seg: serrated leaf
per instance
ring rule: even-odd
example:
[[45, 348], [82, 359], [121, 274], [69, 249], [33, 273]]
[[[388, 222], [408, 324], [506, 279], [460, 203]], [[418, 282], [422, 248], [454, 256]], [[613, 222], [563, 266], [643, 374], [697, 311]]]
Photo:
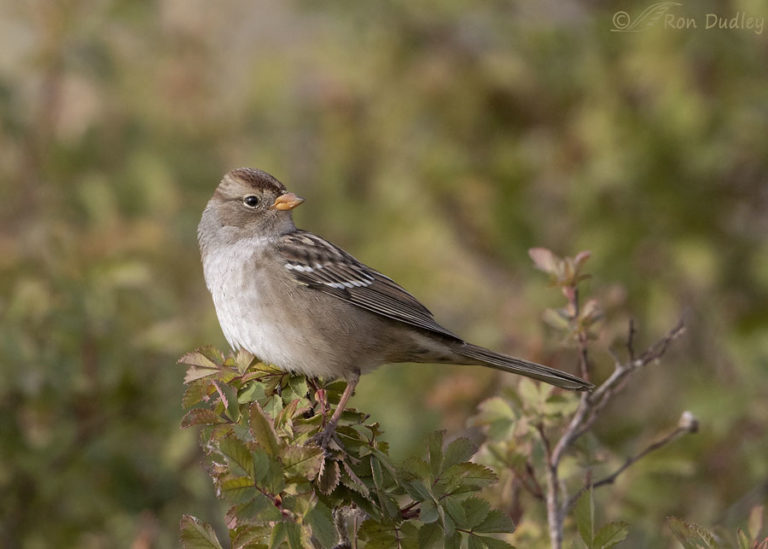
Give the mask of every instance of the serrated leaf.
[[461, 437], [451, 442], [446, 448], [443, 463], [443, 470], [447, 469], [460, 463], [468, 461], [477, 451], [477, 447], [471, 440]]
[[222, 547], [212, 527], [212, 526], [190, 515], [183, 515], [180, 524], [180, 539], [184, 549], [222, 549]]
[[628, 534], [628, 524], [624, 522], [612, 522], [601, 527], [595, 535], [594, 542], [594, 546], [598, 549], [608, 549], [616, 545], [625, 539]]
[[465, 462], [453, 466], [444, 471], [439, 482], [435, 485], [434, 489], [435, 493], [446, 494], [457, 494], [476, 490], [494, 483], [498, 478], [494, 471], [487, 467], [482, 465], [470, 462]]
[[239, 549], [267, 549], [267, 544], [271, 530], [269, 527], [261, 525], [245, 525], [243, 526], [238, 526], [230, 530], [231, 543], [231, 547]]
[[426, 461], [422, 459], [413, 457], [408, 459], [404, 462], [400, 472], [400, 476], [405, 479], [417, 478], [427, 482], [431, 482], [430, 473], [430, 468]]
[[279, 453], [279, 446], [276, 433], [271, 422], [264, 413], [258, 402], [253, 402], [249, 408], [249, 424], [251, 433], [254, 439], [264, 450], [270, 456], [277, 456]]
[[191, 382], [186, 388], [182, 400], [182, 406], [186, 411], [197, 405], [202, 403], [207, 395], [210, 384], [206, 381]]
[[240, 522], [247, 521], [260, 523], [264, 523], [272, 521], [281, 520], [282, 516], [280, 511], [268, 497], [261, 493], [257, 493], [255, 497], [248, 502], [235, 506], [230, 510], [230, 514], [234, 515]]
[[318, 488], [322, 494], [328, 495], [332, 493], [338, 485], [340, 480], [340, 472], [338, 463], [334, 460], [328, 459], [327, 458], [323, 460], [322, 465], [318, 474], [317, 482]]
[[188, 384], [198, 380], [218, 374], [221, 370], [217, 367], [215, 368], [211, 368], [197, 367], [194, 366], [189, 368], [185, 371], [184, 383]]
[[491, 509], [484, 520], [472, 530], [481, 533], [513, 533], [516, 527], [514, 523], [510, 517], [495, 509]]
[[482, 523], [487, 517], [490, 511], [490, 504], [486, 500], [474, 497], [468, 497], [463, 503], [467, 526], [469, 529], [473, 529]]
[[297, 475], [309, 479], [315, 478], [319, 472], [322, 465], [323, 457], [323, 450], [318, 447], [310, 447], [290, 446], [285, 448], [281, 455], [281, 460], [285, 473], [289, 475]]
[[337, 535], [333, 525], [331, 512], [322, 502], [318, 502], [304, 515], [304, 522], [309, 526], [313, 536], [319, 541], [322, 547], [330, 547], [334, 546], [337, 540]]
[[341, 462], [343, 470], [342, 473], [342, 481], [345, 486], [358, 492], [366, 498], [370, 498], [370, 492], [368, 488], [355, 472], [350, 467], [346, 460]]
[[237, 397], [237, 390], [227, 383], [215, 380], [211, 382], [216, 389], [225, 408], [227, 416], [235, 422], [239, 421], [240, 417], [239, 403]]
[[258, 490], [255, 487], [253, 480], [247, 477], [238, 477], [224, 480], [220, 486], [222, 498], [231, 504], [240, 504], [249, 501], [259, 494]]
[[239, 475], [241, 474], [250, 476], [254, 476], [254, 466], [253, 457], [250, 451], [243, 442], [233, 437], [229, 437], [222, 440], [219, 444], [219, 450], [228, 460], [232, 469], [234, 474]]
[[242, 549], [267, 549], [267, 545], [271, 530], [268, 526], [260, 525], [245, 525], [236, 527], [230, 531], [231, 543], [231, 548]]
[[254, 355], [240, 348], [236, 354], [234, 358], [234, 365], [237, 370], [241, 375], [245, 373], [248, 369], [248, 368], [255, 359]]
[[418, 532], [418, 547], [424, 549], [441, 549], [443, 546], [444, 537], [442, 527], [436, 522], [431, 522], [433, 523], [426, 524], [421, 527]]
[[198, 366], [206, 368], [218, 368], [221, 363], [223, 362], [224, 358], [220, 351], [212, 346], [203, 346], [192, 352], [186, 353], [177, 360], [177, 363], [192, 366]]
[[457, 528], [462, 529], [469, 529], [466, 513], [461, 501], [456, 497], [447, 497], [442, 500], [442, 505], [445, 511], [453, 520]]
[[210, 425], [226, 423], [226, 420], [212, 410], [208, 409], [193, 409], [186, 413], [181, 422], [181, 427], [189, 427], [199, 425]]

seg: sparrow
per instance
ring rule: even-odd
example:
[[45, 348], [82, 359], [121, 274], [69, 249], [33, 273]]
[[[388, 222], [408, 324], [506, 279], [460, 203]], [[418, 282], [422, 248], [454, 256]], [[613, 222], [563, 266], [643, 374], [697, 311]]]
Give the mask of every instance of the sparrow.
[[562, 388], [579, 391], [591, 390], [592, 384], [565, 372], [493, 351], [468, 342], [439, 324], [427, 308], [392, 279], [357, 260], [351, 255], [322, 237], [295, 227], [291, 211], [305, 201], [270, 174], [256, 169], [238, 168], [224, 175], [204, 210], [197, 231], [206, 286], [211, 293], [221, 329], [233, 350], [243, 349], [262, 360], [286, 371], [299, 372], [311, 377], [344, 378], [348, 382], [337, 407], [319, 438], [321, 445], [326, 445], [334, 435], [337, 423], [362, 374], [386, 363], [440, 363], [484, 366], [533, 378]]

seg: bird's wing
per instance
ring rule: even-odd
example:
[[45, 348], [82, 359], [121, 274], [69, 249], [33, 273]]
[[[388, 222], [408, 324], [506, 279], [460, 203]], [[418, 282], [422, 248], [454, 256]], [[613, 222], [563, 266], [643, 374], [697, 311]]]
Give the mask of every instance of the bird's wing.
[[363, 264], [341, 249], [322, 238], [309, 232], [299, 230], [282, 236], [278, 244], [278, 249], [286, 269], [300, 283], [376, 314], [459, 341], [460, 338], [438, 324], [429, 310], [399, 285], [386, 276]]

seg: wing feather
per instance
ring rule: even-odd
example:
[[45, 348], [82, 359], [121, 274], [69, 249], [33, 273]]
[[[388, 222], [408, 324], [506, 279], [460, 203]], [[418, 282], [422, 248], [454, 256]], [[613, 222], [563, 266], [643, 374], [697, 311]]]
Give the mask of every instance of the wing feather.
[[459, 341], [463, 340], [438, 324], [429, 310], [407, 291], [386, 276], [358, 261], [354, 257], [322, 238], [309, 232], [298, 230], [281, 237], [278, 248], [285, 267], [297, 281], [310, 287], [373, 313]]

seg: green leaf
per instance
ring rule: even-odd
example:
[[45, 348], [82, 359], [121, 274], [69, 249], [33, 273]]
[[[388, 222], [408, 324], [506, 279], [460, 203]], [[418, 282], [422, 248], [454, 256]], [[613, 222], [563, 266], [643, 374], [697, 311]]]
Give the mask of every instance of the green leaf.
[[237, 422], [240, 418], [240, 412], [236, 389], [227, 383], [226, 383], [215, 380], [212, 383], [216, 389], [226, 410], [226, 414], [232, 421]]
[[432, 500], [433, 498], [432, 494], [429, 488], [420, 480], [412, 480], [414, 481], [406, 482], [404, 486], [409, 495], [418, 501]]
[[281, 461], [286, 475], [293, 476], [300, 476], [309, 479], [315, 478], [319, 472], [323, 461], [323, 451], [320, 447], [298, 446], [290, 446], [285, 448], [281, 455]]
[[219, 450], [227, 459], [235, 475], [242, 474], [250, 476], [254, 476], [254, 466], [253, 457], [250, 451], [243, 442], [233, 437], [228, 437], [220, 441], [219, 446]]
[[413, 457], [406, 460], [403, 464], [399, 473], [399, 476], [404, 479], [412, 479], [417, 478], [427, 482], [431, 482], [430, 472], [431, 472], [430, 466], [422, 459]]
[[485, 520], [490, 511], [490, 504], [486, 500], [474, 497], [470, 497], [464, 500], [463, 504], [466, 517], [466, 523], [468, 528], [473, 530]]
[[269, 542], [269, 549], [278, 549], [285, 540], [287, 535], [286, 523], [281, 521], [274, 525], [271, 536]]
[[237, 504], [244, 503], [251, 500], [259, 493], [255, 487], [253, 480], [247, 477], [235, 477], [237, 478], [228, 479], [222, 482], [220, 486], [221, 490], [221, 496], [228, 502], [232, 504]]
[[446, 536], [445, 540], [445, 549], [460, 549], [461, 547], [462, 535], [458, 532], [453, 532], [450, 536]]
[[366, 498], [370, 498], [370, 491], [366, 485], [352, 469], [345, 459], [341, 462], [342, 468], [342, 483], [349, 488], [355, 490]]
[[516, 526], [510, 517], [497, 510], [492, 509], [481, 523], [473, 529], [473, 531], [483, 533], [510, 533], [514, 532]]
[[594, 548], [594, 505], [591, 490], [587, 490], [581, 495], [574, 508], [574, 518], [580, 536], [589, 549]]
[[467, 549], [484, 549], [484, 545], [479, 537], [470, 534], [468, 537]]
[[262, 493], [258, 493], [253, 499], [243, 504], [237, 505], [230, 511], [240, 522], [246, 521], [255, 522], [263, 524], [272, 521], [277, 521], [282, 519], [282, 515], [280, 511], [274, 504], [272, 500]]
[[304, 517], [304, 522], [310, 527], [312, 534], [320, 543], [322, 547], [330, 547], [334, 546], [337, 540], [337, 535], [333, 525], [331, 512], [322, 502], [318, 502], [308, 511]]
[[184, 549], [223, 549], [211, 525], [207, 524], [192, 516], [184, 514], [180, 522], [180, 539]]
[[429, 436], [428, 445], [430, 469], [433, 479], [438, 477], [442, 469], [443, 457], [442, 449], [443, 445], [444, 431], [435, 431]]
[[464, 529], [469, 529], [466, 513], [461, 501], [456, 497], [448, 497], [440, 501], [446, 513], [451, 517], [457, 528]]
[[262, 525], [246, 525], [239, 526], [230, 531], [231, 543], [231, 547], [236, 548], [261, 549], [267, 549], [267, 544], [271, 531], [270, 527]]
[[285, 522], [285, 526], [289, 548], [292, 549], [302, 549], [301, 536], [301, 529], [300, 525], [294, 522]]
[[370, 462], [373, 482], [374, 482], [374, 485], [378, 491], [382, 491], [384, 483], [383, 471], [381, 466], [381, 462], [375, 456], [371, 456]]
[[241, 375], [245, 373], [248, 369], [250, 365], [254, 362], [255, 358], [252, 354], [247, 351], [240, 349], [236, 354], [234, 358], [234, 365], [237, 370]]
[[478, 540], [482, 542], [483, 546], [489, 549], [514, 549], [514, 547], [505, 541], [490, 537], [484, 536], [475, 536]]
[[612, 522], [601, 527], [595, 535], [594, 542], [594, 546], [598, 549], [608, 549], [616, 545], [625, 539], [628, 534], [628, 524], [624, 522]]
[[203, 400], [207, 395], [210, 384], [207, 380], [200, 380], [189, 384], [185, 390], [182, 400], [182, 407], [187, 410], [203, 402]]
[[433, 523], [437, 521], [439, 517], [438, 508], [434, 500], [430, 499], [422, 502], [420, 509], [419, 520], [426, 524]]
[[224, 358], [220, 351], [212, 346], [205, 346], [197, 349], [194, 352], [186, 353], [177, 360], [177, 363], [192, 366], [197, 366], [205, 368], [217, 368], [223, 363]]
[[217, 350], [212, 347], [198, 349], [194, 352], [184, 354], [177, 362], [189, 366], [185, 374], [184, 383], [190, 383], [196, 380], [211, 376], [221, 372], [221, 368], [220, 364], [223, 362], [223, 358]]
[[424, 549], [442, 549], [444, 540], [443, 531], [440, 525], [436, 522], [423, 525], [419, 530], [418, 535], [418, 547]]
[[340, 480], [340, 472], [338, 462], [327, 458], [323, 460], [322, 465], [318, 474], [317, 482], [318, 488], [322, 494], [328, 495], [332, 493], [338, 485]]
[[494, 471], [487, 467], [482, 465], [470, 462], [465, 462], [453, 466], [444, 471], [439, 482], [435, 484], [434, 491], [436, 495], [453, 494], [463, 493], [477, 490], [493, 483], [497, 480], [497, 476]]
[[258, 402], [254, 402], [250, 405], [249, 416], [249, 422], [251, 433], [254, 439], [264, 450], [270, 456], [277, 456], [279, 453], [279, 446], [276, 433], [273, 428], [271, 421], [267, 418]]
[[468, 439], [466, 438], [457, 438], [448, 445], [445, 451], [445, 456], [443, 462], [443, 469], [447, 469], [454, 465], [468, 461], [477, 451], [477, 446]]
[[186, 413], [182, 420], [181, 425], [183, 428], [199, 425], [209, 425], [226, 423], [226, 420], [212, 410], [199, 408], [197, 409], [193, 409]]

